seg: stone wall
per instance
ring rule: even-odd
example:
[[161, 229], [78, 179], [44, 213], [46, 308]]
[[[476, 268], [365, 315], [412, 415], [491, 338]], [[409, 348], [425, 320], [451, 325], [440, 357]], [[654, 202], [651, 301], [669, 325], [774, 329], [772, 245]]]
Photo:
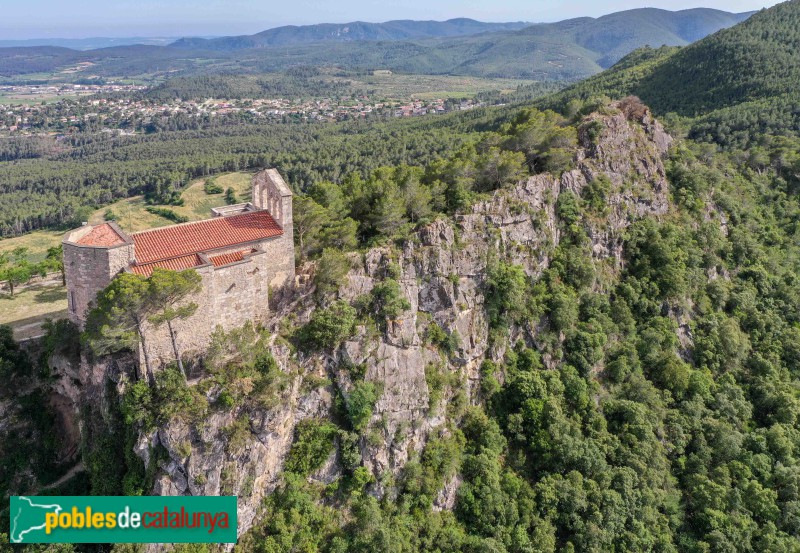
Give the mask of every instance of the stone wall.
[[225, 330], [240, 327], [249, 320], [259, 323], [267, 318], [269, 311], [269, 289], [268, 272], [269, 254], [265, 252], [256, 252], [247, 257], [245, 261], [216, 269], [213, 281], [212, 297], [214, 302], [213, 309], [216, 324], [221, 325]]
[[[173, 325], [179, 350], [184, 359], [196, 358], [207, 350], [211, 335], [218, 325], [226, 331], [242, 326], [249, 321], [257, 323], [264, 321], [269, 315], [269, 274], [268, 269], [269, 253], [258, 251], [245, 257], [243, 261], [222, 267], [205, 266], [196, 269], [202, 280], [201, 290], [191, 298], [187, 298], [186, 303], [193, 302], [198, 305], [196, 313], [187, 319], [176, 321]], [[147, 351], [153, 368], [158, 368], [175, 361], [174, 352], [167, 328], [164, 324], [160, 329], [149, 326], [145, 333]], [[243, 250], [241, 246], [215, 251], [214, 255]]]
[[258, 209], [266, 209], [286, 232], [286, 228], [292, 226], [292, 192], [277, 170], [273, 169], [267, 169], [256, 174], [253, 178], [253, 204]]
[[273, 297], [278, 298], [293, 287], [295, 276], [293, 230], [293, 193], [276, 169], [267, 169], [256, 174], [253, 179], [253, 204], [258, 209], [267, 209], [283, 230], [283, 236], [262, 244], [262, 248], [268, 252], [269, 266], [269, 284], [273, 292]]
[[278, 300], [290, 292], [293, 287], [295, 278], [294, 249], [294, 245], [291, 237], [291, 233], [289, 233], [262, 244], [262, 247], [267, 254], [267, 261], [266, 267], [267, 275], [267, 282], [271, 292], [270, 293], [274, 300]]

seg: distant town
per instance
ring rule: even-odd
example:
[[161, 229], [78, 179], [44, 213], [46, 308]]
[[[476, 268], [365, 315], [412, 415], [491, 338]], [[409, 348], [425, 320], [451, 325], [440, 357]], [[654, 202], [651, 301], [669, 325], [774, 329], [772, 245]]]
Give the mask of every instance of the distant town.
[[236, 116], [253, 120], [270, 120], [337, 121], [364, 118], [416, 117], [470, 109], [484, 105], [480, 101], [469, 99], [422, 99], [410, 98], [404, 101], [378, 101], [367, 96], [354, 96], [347, 98], [258, 98], [252, 99], [156, 100], [146, 96], [147, 86], [128, 84], [65, 84], [61, 85], [14, 85], [0, 86], [0, 135], [26, 135], [43, 133], [67, 133], [89, 130], [116, 130], [123, 134], [137, 132], [174, 117], [197, 118]]

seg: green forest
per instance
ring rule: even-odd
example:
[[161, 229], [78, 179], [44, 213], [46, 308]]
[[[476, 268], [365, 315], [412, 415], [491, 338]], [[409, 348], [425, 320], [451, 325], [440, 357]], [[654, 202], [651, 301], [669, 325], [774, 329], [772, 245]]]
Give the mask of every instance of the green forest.
[[[87, 206], [101, 207], [122, 198], [143, 194], [157, 203], [166, 204], [178, 201], [181, 189], [192, 179], [218, 172], [243, 170], [271, 165], [276, 167], [300, 190], [318, 180], [338, 180], [355, 171], [365, 176], [378, 167], [397, 164], [419, 165], [434, 159], [462, 142], [471, 122], [458, 119], [452, 127], [445, 124], [453, 119], [434, 123], [415, 121], [392, 124], [343, 123], [325, 126], [311, 123], [266, 124], [231, 118], [226, 121], [213, 121], [206, 125], [192, 119], [190, 128], [183, 128], [179, 120], [167, 119], [165, 128], [149, 134], [132, 137], [115, 137], [104, 134], [83, 133], [74, 137], [66, 151], [46, 155], [28, 154], [5, 154], [23, 158], [0, 163], [0, 210], [0, 235], [11, 236], [42, 228], [58, 228], [80, 224], [80, 208]], [[12, 141], [6, 145], [19, 152], [17, 144]]]
[[[268, 165], [277, 167], [295, 189], [294, 228], [298, 262], [313, 261], [314, 309], [303, 323], [289, 316], [276, 337], [293, 356], [332, 359], [361, 324], [378, 341], [411, 305], [402, 292], [398, 265], [388, 263], [375, 287], [352, 303], [339, 297], [352, 261], [377, 246], [393, 254], [415, 244], [417, 231], [438, 220], [453, 226], [479, 202], [511, 192], [521, 179], [548, 173], [556, 177], [574, 167], [579, 146], [602, 149], [598, 119], [623, 113], [628, 123], [651, 125], [647, 103], [676, 138], [665, 157], [668, 207], [663, 215], [636, 218], [621, 234], [619, 264], [613, 267], [591, 252], [593, 235], [608, 228], [612, 182], [595, 177], [579, 193], [560, 191], [553, 207], [560, 241], [547, 250], [542, 273], [530, 277], [507, 251], [498, 249], [482, 270], [479, 284], [492, 347], [505, 346], [501, 362], [485, 357], [470, 396], [460, 373], [432, 365], [424, 370], [431, 412], [443, 401], [444, 421], [396, 476], [376, 477], [364, 466], [360, 446], [376, 438], [367, 425], [383, 390], [357, 366], [341, 366], [353, 384], [345, 393], [331, 378], [311, 377], [302, 384], [333, 390], [333, 413], [298, 423], [277, 489], [265, 497], [258, 523], [238, 541], [236, 552], [445, 552], [493, 553], [650, 551], [704, 553], [800, 551], [800, 141], [794, 85], [800, 70], [800, 1], [794, 0], [756, 14], [749, 21], [683, 48], [644, 49], [631, 54], [607, 72], [543, 99], [424, 120], [311, 125], [293, 122], [265, 125], [238, 120], [212, 122], [200, 129], [165, 128], [135, 139], [78, 134], [66, 152], [16, 157], [1, 164], [0, 201], [3, 235], [74, 223], [78, 209], [142, 192], [158, 204], [176, 203], [189, 178]], [[269, 349], [266, 329], [247, 328], [214, 334], [205, 366], [209, 378], [189, 386], [182, 364], [132, 384], [108, 408], [106, 420], [87, 425], [80, 453], [87, 470], [60, 491], [104, 495], [149, 493], [164, 450], [156, 448], [147, 467], [132, 451], [138, 435], [177, 419], [197, 425], [212, 414], [270, 409], [291, 383]], [[2, 489], [31, 491], [64, 473], [56, 461], [59, 443], [45, 398], [48, 353], [98, 355], [133, 349], [141, 338], [123, 318], [139, 308], [166, 321], [159, 280], [191, 276], [156, 274], [152, 280], [127, 275], [103, 291], [84, 335], [68, 324], [49, 324], [40, 358], [32, 358], [0, 326], [0, 374], [24, 393], [0, 390], [0, 398], [18, 400], [18, 416], [33, 418], [26, 431], [14, 429], [0, 445]], [[457, 366], [462, 337], [430, 321], [423, 338], [445, 366]], [[246, 418], [225, 427], [226, 453], [239, 452], [251, 434]], [[308, 478], [335, 453], [342, 473], [327, 485]], [[62, 546], [59, 551], [145, 551], [136, 545], [106, 547]], [[442, 489], [457, 481], [453, 509], [437, 507]], [[33, 442], [45, 444], [32, 460], [20, 453]], [[175, 551], [218, 551], [214, 546], [176, 546]], [[115, 341], [114, 325], [126, 325], [124, 340]], [[123, 287], [131, 305], [113, 302]], [[631, 192], [636, 183], [625, 181], [618, 193]]]

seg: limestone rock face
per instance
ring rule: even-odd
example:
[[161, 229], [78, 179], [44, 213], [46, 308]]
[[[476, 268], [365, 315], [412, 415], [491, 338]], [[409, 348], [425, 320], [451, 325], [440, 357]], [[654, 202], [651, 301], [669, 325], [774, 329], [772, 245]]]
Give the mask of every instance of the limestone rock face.
[[[145, 450], [152, 451], [154, 445], [164, 446], [167, 458], [159, 461], [159, 470], [153, 493], [160, 495], [238, 495], [239, 529], [244, 531], [253, 525], [264, 497], [275, 489], [292, 443], [296, 424], [304, 418], [329, 416], [331, 405], [330, 389], [318, 388], [305, 393], [301, 391], [302, 377], [295, 377], [273, 408], [213, 411], [201, 424], [190, 425], [181, 420], [174, 420], [156, 431], [137, 452], [145, 459]], [[233, 424], [244, 419], [247, 433], [244, 443], [233, 447], [226, 433]], [[279, 363], [288, 363], [287, 350], [276, 346], [274, 351]], [[283, 370], [290, 371], [288, 365], [283, 365]]]
[[[611, 266], [619, 271], [622, 263], [622, 232], [636, 218], [664, 215], [668, 209], [668, 192], [663, 159], [672, 140], [647, 112], [633, 117], [613, 108], [607, 114], [589, 116], [580, 126], [575, 168], [558, 176], [543, 174], [533, 176], [478, 203], [452, 221], [437, 220], [414, 232], [400, 249], [376, 248], [352, 260], [354, 266], [339, 293], [344, 300], [354, 301], [370, 292], [392, 267], [409, 308], [379, 329], [365, 320], [354, 336], [336, 351], [304, 357], [275, 342], [272, 353], [292, 383], [270, 407], [216, 412], [197, 426], [177, 420], [141, 439], [137, 451], [145, 461], [157, 445], [163, 449], [153, 494], [238, 494], [240, 531], [247, 531], [257, 518], [262, 499], [276, 488], [299, 421], [311, 417], [330, 417], [336, 388], [346, 400], [353, 389], [352, 367], [359, 367], [367, 381], [375, 383], [380, 392], [371, 420], [358, 439], [363, 463], [377, 479], [372, 494], [392, 493], [391, 480], [414, 455], [422, 450], [430, 436], [443, 430], [448, 415], [458, 412], [459, 404], [477, 401], [480, 364], [486, 359], [500, 360], [505, 353], [500, 345], [491, 347], [483, 292], [487, 263], [504, 258], [522, 266], [528, 275], [537, 276], [548, 267], [553, 251], [561, 239], [556, 216], [558, 197], [566, 193], [580, 194], [593, 180], [603, 176], [612, 184], [607, 199], [607, 215], [589, 222], [593, 257], [612, 260]], [[274, 308], [268, 325], [275, 332], [288, 318], [298, 323], [306, 322], [315, 308], [310, 276], [313, 266], [300, 267], [296, 293]], [[425, 334], [433, 322], [454, 337], [449, 355], [426, 343]], [[224, 430], [244, 417], [249, 434], [237, 450], [230, 447]], [[342, 470], [334, 454], [311, 478], [321, 482], [332, 482]], [[452, 509], [460, 480], [451, 480], [436, 500], [437, 509]], [[428, 386], [434, 370], [447, 377], [448, 386], [434, 393]], [[511, 338], [535, 338], [536, 329], [511, 329]], [[86, 377], [97, 381], [99, 376], [89, 371]]]
[[[453, 391], [433, 407], [424, 371], [434, 365], [460, 379], [468, 400], [475, 402], [481, 362], [487, 358], [500, 360], [505, 351], [489, 349], [489, 329], [482, 292], [487, 264], [502, 255], [523, 267], [529, 275], [536, 276], [549, 266], [550, 254], [560, 241], [555, 208], [559, 195], [568, 192], [579, 194], [594, 179], [604, 175], [612, 184], [606, 216], [591, 225], [592, 252], [596, 258], [613, 258], [618, 269], [622, 264], [622, 231], [636, 218], [666, 214], [668, 207], [668, 188], [663, 160], [672, 140], [648, 113], [632, 121], [619, 110], [608, 115], [595, 115], [582, 122], [576, 167], [558, 177], [548, 174], [535, 175], [509, 189], [500, 191], [457, 218], [455, 224], [441, 219], [421, 228], [392, 259], [391, 251], [378, 247], [366, 253], [362, 266], [352, 271], [340, 294], [344, 299], [354, 300], [370, 291], [393, 262], [400, 268], [399, 284], [411, 308], [387, 325], [387, 331], [378, 337], [362, 331], [325, 362], [346, 395], [351, 386], [347, 373], [339, 368], [342, 364], [366, 366], [365, 379], [381, 385], [383, 391], [373, 414], [369, 439], [362, 438], [362, 458], [380, 483], [385, 474], [396, 475], [403, 465], [426, 444], [428, 436], [445, 422], [445, 406], [454, 399]], [[449, 333], [457, 334], [459, 346], [448, 358], [424, 342], [424, 333], [432, 320]], [[445, 507], [454, 501], [453, 490], [440, 500]], [[593, 125], [598, 130], [591, 140], [587, 129]]]

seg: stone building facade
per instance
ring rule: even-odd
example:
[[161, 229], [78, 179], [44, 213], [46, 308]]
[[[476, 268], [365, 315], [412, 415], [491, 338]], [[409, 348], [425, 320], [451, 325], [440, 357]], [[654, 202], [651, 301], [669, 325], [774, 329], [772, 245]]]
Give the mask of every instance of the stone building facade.
[[[63, 240], [64, 264], [68, 295], [69, 318], [82, 328], [98, 292], [104, 289], [122, 271], [148, 276], [155, 267], [174, 270], [195, 269], [202, 278], [202, 289], [190, 300], [199, 306], [194, 315], [173, 325], [179, 348], [187, 358], [206, 351], [211, 334], [218, 325], [228, 331], [251, 321], [258, 323], [268, 316], [271, 297], [291, 291], [294, 284], [295, 271], [291, 191], [276, 169], [267, 169], [254, 176], [251, 202], [212, 209], [211, 219], [164, 227], [128, 234], [113, 222], [84, 226], [67, 233]], [[155, 367], [175, 361], [168, 330], [164, 327], [147, 329], [146, 343], [151, 364]]]

